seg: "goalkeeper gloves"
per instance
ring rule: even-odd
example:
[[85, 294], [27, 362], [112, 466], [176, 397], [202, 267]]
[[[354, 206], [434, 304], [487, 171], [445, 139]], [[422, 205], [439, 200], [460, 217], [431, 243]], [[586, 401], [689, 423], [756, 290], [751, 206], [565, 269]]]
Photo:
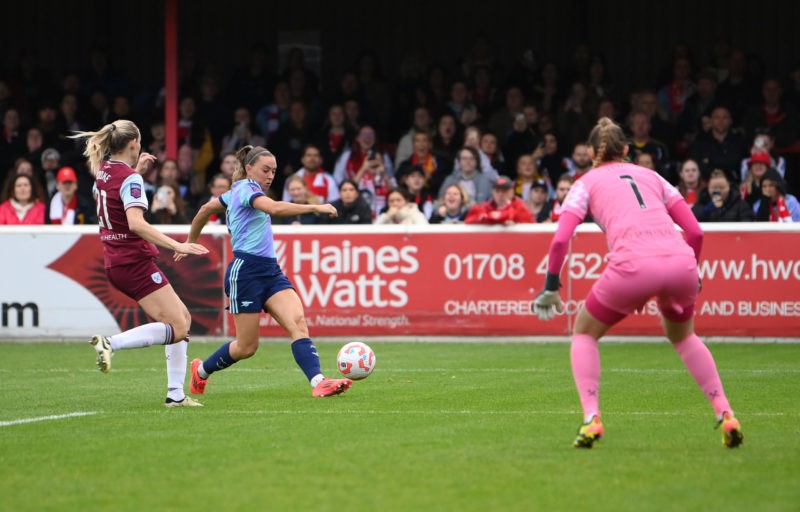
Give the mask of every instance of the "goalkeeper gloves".
[[556, 312], [561, 313], [565, 310], [558, 291], [560, 287], [559, 275], [547, 273], [545, 287], [536, 297], [532, 303], [532, 311], [542, 320], [549, 320], [553, 318]]

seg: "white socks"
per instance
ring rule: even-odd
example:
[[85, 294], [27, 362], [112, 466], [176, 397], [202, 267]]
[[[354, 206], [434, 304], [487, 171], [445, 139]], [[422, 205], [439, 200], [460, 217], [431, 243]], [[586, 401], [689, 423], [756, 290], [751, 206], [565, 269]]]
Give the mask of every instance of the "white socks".
[[168, 398], [177, 401], [185, 399], [184, 384], [187, 371], [188, 351], [188, 345], [187, 341], [183, 340], [179, 342], [165, 346], [165, 350], [168, 382]]
[[163, 345], [172, 341], [172, 327], [165, 323], [157, 322], [139, 326], [108, 338], [113, 351], [147, 347], [156, 344]]

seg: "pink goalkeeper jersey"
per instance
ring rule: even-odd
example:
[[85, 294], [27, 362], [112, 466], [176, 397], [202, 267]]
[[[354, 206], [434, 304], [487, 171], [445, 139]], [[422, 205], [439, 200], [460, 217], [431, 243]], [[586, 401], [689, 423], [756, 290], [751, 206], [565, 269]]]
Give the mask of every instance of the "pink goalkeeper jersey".
[[627, 163], [612, 163], [593, 169], [573, 184], [565, 201], [563, 212], [571, 212], [583, 220], [588, 213], [606, 234], [610, 252], [608, 258], [610, 262], [617, 262], [639, 257], [686, 254], [695, 257], [693, 252], [667, 211], [683, 198], [677, 190], [653, 170]]

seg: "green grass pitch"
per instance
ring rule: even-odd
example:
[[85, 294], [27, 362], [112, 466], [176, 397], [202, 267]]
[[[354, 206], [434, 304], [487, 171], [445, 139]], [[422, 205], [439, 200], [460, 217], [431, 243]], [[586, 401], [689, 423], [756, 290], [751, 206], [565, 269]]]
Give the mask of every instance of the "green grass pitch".
[[[710, 407], [672, 349], [665, 343], [601, 343], [603, 374], [601, 396], [606, 436], [590, 451], [570, 447], [582, 415], [569, 368], [569, 346], [565, 343], [413, 343], [374, 341], [378, 368], [343, 396], [316, 400], [300, 370], [295, 366], [288, 343], [265, 343], [254, 357], [212, 377], [200, 408], [163, 408], [166, 380], [162, 347], [117, 352], [110, 375], [96, 371], [92, 347], [82, 343], [0, 343], [0, 511], [149, 511], [164, 510], [187, 511], [563, 511], [795, 511], [800, 509], [800, 344], [710, 344], [729, 397], [743, 425], [745, 446], [725, 450]], [[317, 343], [324, 369], [333, 376], [338, 343]], [[207, 357], [218, 343], [193, 343], [188, 357]]]

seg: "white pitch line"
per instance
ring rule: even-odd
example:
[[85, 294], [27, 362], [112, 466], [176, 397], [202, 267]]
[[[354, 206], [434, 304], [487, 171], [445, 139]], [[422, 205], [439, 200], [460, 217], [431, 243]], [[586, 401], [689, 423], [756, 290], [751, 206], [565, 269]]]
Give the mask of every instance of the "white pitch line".
[[60, 415], [52, 415], [32, 418], [28, 418], [6, 421], [0, 421], [0, 427], [4, 427], [22, 424], [32, 423], [44, 421], [58, 420], [76, 417], [88, 416], [97, 414], [97, 412], [76, 412]]

